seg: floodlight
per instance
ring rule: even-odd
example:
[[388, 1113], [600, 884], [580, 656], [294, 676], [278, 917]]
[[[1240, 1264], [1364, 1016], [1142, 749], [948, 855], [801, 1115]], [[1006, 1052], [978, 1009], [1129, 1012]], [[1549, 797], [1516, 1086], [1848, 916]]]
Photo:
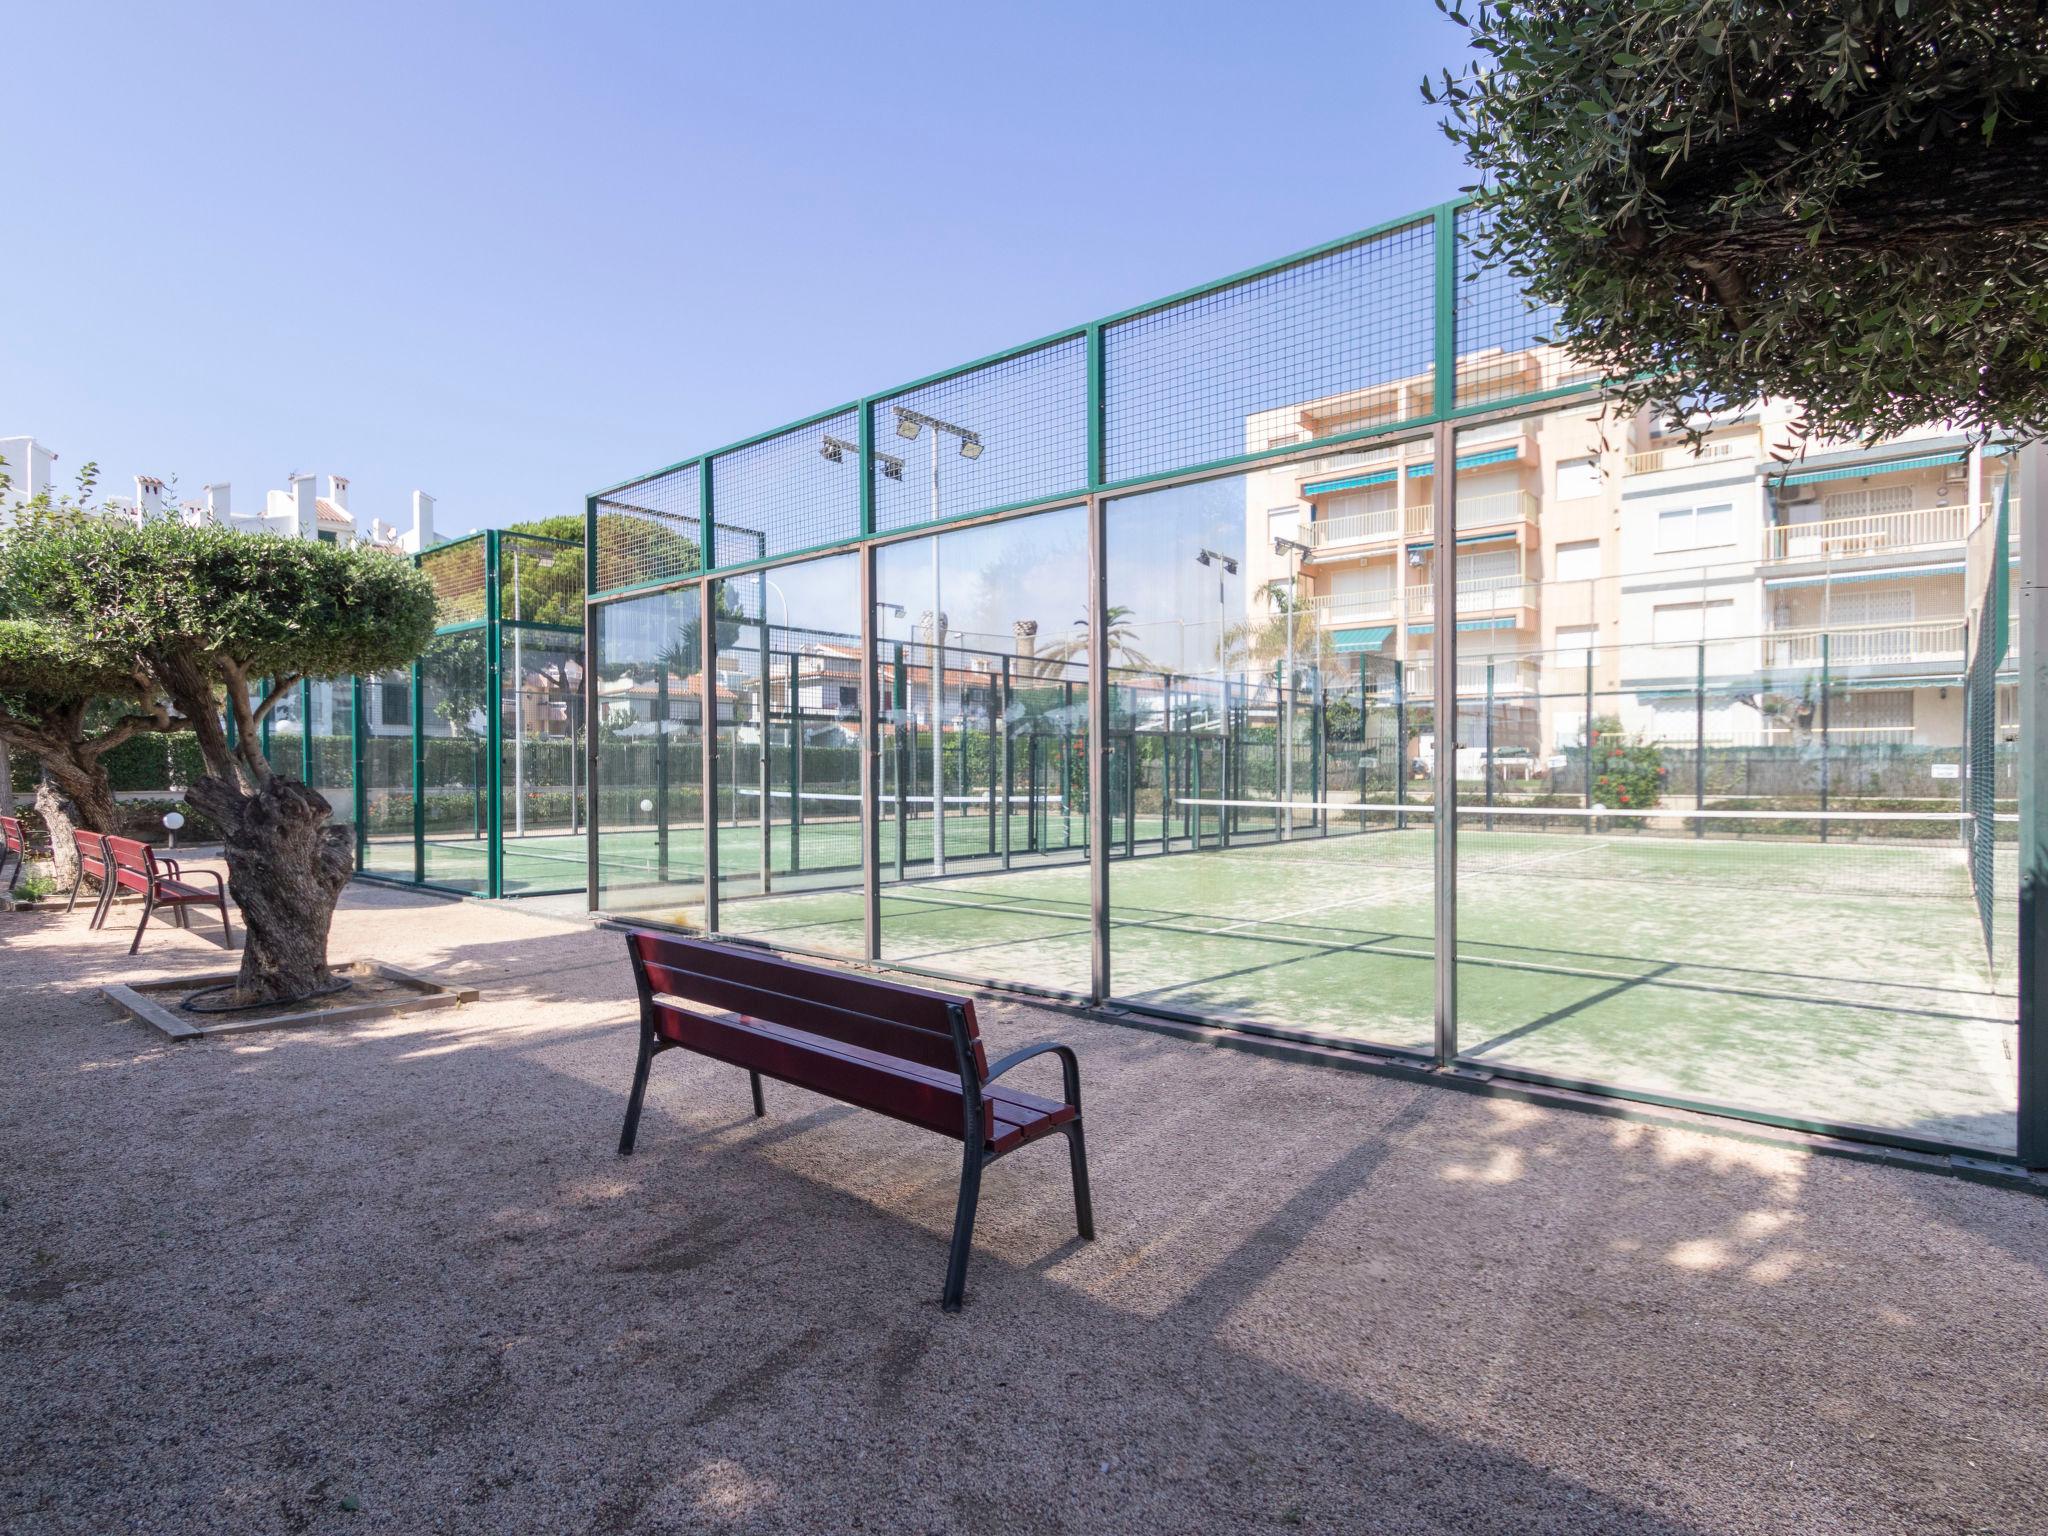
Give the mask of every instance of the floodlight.
[[1210, 552], [1204, 549], [1196, 557], [1198, 564], [1207, 567], [1212, 563], [1212, 558]]
[[843, 462], [843, 451], [828, 437], [820, 446], [821, 456], [830, 462], [837, 463]]
[[960, 440], [959, 451], [960, 456], [971, 461], [979, 458], [983, 450], [983, 445], [977, 437], [965, 437]]
[[902, 481], [904, 468], [903, 461], [886, 456], [877, 455], [881, 470], [885, 477], [898, 481]]
[[899, 411], [896, 430], [898, 435], [906, 439], [916, 439], [919, 435], [921, 428], [920, 422], [911, 416]]

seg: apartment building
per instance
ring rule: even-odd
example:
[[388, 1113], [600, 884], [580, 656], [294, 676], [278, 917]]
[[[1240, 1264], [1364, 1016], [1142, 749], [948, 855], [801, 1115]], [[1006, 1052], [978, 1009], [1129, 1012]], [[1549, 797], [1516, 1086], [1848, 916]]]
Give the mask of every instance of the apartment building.
[[[1459, 698], [1491, 699], [1494, 740], [1549, 757], [1583, 743], [1589, 709], [1636, 737], [1682, 745], [1799, 745], [1823, 722], [1832, 740], [1953, 747], [1962, 741], [1962, 674], [2005, 462], [1999, 451], [1939, 427], [1874, 444], [1802, 441], [1790, 402], [1770, 402], [1760, 409], [1694, 421], [1704, 439], [1645, 415], [1626, 421], [1584, 406], [1464, 431], [1458, 438], [1455, 546]], [[1355, 671], [1420, 702], [1432, 697], [1440, 617], [1434, 610], [1435, 466], [1428, 438], [1253, 473], [1247, 478], [1246, 598], [1252, 619], [1275, 612], [1292, 582], [1310, 613], [1325, 673]], [[1393, 419], [1414, 380], [1252, 418], [1247, 442], [1326, 435], [1331, 420]], [[1479, 354], [1460, 368], [1540, 367], [1534, 360]]]

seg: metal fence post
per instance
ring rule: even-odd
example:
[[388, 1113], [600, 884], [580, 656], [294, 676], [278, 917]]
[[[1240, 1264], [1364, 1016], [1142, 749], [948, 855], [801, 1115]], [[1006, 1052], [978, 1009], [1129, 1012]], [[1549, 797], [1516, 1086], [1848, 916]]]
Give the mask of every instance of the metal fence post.
[[[1705, 709], [1704, 690], [1706, 666], [1704, 641], [1697, 648], [1695, 704], [1695, 788], [1696, 810], [1704, 810], [1705, 768]], [[1694, 821], [1694, 838], [1704, 838], [1704, 819], [1696, 817]]]
[[[880, 958], [880, 833], [878, 787], [881, 749], [878, 698], [880, 676], [876, 654], [875, 551], [873, 545], [863, 545], [857, 554], [860, 601], [860, 728], [862, 748], [859, 765], [861, 880], [864, 955], [871, 960]], [[863, 434], [868, 413], [863, 412]]]
[[1433, 453], [1437, 479], [1434, 542], [1433, 598], [1437, 627], [1433, 705], [1435, 741], [1433, 797], [1434, 907], [1434, 1036], [1436, 1065], [1447, 1068], [1457, 1055], [1456, 756], [1456, 676], [1457, 654], [1455, 538], [1456, 504], [1456, 427], [1445, 421], [1434, 429]]
[[2048, 998], [2048, 819], [2048, 767], [2043, 761], [2048, 749], [2048, 555], [2048, 517], [2043, 510], [2048, 501], [2048, 451], [2037, 445], [2022, 450], [2018, 496], [2022, 528], [2018, 541], [2020, 566], [2014, 590], [2018, 637], [2019, 752], [2018, 889], [2018, 1156], [2030, 1168], [2048, 1168]]
[[[1108, 657], [1109, 653], [1106, 511], [1102, 497], [1090, 496], [1087, 503], [1088, 571], [1088, 674], [1087, 827], [1089, 866], [1091, 947], [1091, 1001], [1100, 1001], [1110, 996], [1112, 973], [1110, 889], [1110, 811], [1108, 790], [1109, 708]], [[1065, 800], [1071, 786], [1063, 781], [1062, 794]], [[1072, 732], [1068, 723], [1062, 734]]]
[[704, 867], [704, 931], [718, 932], [719, 868], [716, 821], [718, 732], [717, 639], [718, 582], [706, 578], [699, 581], [701, 751], [700, 756], [700, 804], [701, 848]]
[[[600, 660], [597, 633], [601, 615], [591, 602], [598, 585], [596, 497], [586, 497], [583, 626], [581, 661], [584, 725], [584, 757], [586, 908], [593, 913], [601, 909], [600, 766], [598, 664]], [[572, 826], [575, 813], [572, 789]]]
[[425, 803], [423, 713], [423, 669], [420, 661], [416, 658], [410, 669], [409, 714], [411, 731], [413, 878], [415, 884], [424, 882]]
[[[504, 682], [502, 664], [502, 597], [500, 589], [501, 530], [493, 528], [486, 531], [486, 719], [488, 803], [486, 865], [486, 895], [494, 899], [503, 896], [504, 815], [503, 794]], [[514, 678], [514, 712], [520, 707], [517, 692], [519, 680]]]
[[367, 730], [365, 715], [365, 690], [363, 676], [357, 675], [351, 678], [351, 765], [352, 793], [354, 811], [356, 868], [360, 870], [365, 866], [367, 855], [367, 819], [368, 787], [366, 782]]

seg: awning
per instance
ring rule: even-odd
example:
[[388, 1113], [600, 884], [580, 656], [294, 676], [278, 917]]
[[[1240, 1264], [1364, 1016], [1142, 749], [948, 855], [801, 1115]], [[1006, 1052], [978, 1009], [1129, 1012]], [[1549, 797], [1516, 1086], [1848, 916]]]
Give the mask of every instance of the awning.
[[1962, 563], [1865, 570], [1842, 573], [1766, 579], [1766, 588], [1772, 590], [1789, 588], [1840, 585], [1872, 581], [1902, 579], [1963, 573], [1966, 568]]
[[1964, 461], [1968, 456], [1968, 448], [1955, 448], [1931, 453], [1922, 453], [1908, 457], [1887, 457], [1881, 453], [1863, 455], [1850, 462], [1831, 466], [1809, 467], [1774, 477], [1778, 485], [1791, 486], [1942, 466]]
[[1335, 631], [1332, 636], [1334, 650], [1338, 653], [1354, 653], [1374, 651], [1381, 647], [1393, 632], [1393, 626], [1388, 625]]
[[1392, 482], [1397, 476], [1397, 470], [1391, 469], [1323, 481], [1304, 483], [1300, 494], [1305, 498], [1312, 498], [1327, 494], [1369, 487]]
[[[1518, 459], [1520, 455], [1519, 445], [1471, 454], [1458, 458], [1456, 464], [1460, 471], [1473, 469]], [[1433, 461], [1411, 467], [1409, 471], [1410, 478], [1421, 478], [1433, 475], [1434, 466]]]
[[[1471, 632], [1515, 628], [1518, 620], [1509, 616], [1460, 621], [1456, 625], [1458, 632]], [[1433, 622], [1408, 625], [1410, 635], [1433, 633], [1434, 626]]]
[[[1456, 536], [1454, 543], [1462, 545], [1509, 541], [1516, 538], [1517, 534], [1512, 530], [1499, 530], [1499, 531], [1460, 535]], [[1408, 551], [1433, 549], [1433, 539], [1409, 541], [1405, 546]]]

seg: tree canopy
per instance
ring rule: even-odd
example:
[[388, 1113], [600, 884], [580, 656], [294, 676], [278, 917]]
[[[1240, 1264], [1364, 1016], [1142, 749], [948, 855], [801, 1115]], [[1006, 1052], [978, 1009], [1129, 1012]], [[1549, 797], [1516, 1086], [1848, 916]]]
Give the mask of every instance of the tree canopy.
[[1504, 263], [1539, 301], [1558, 308], [1554, 338], [1608, 378], [1624, 403], [1679, 410], [1783, 396], [1803, 402], [1810, 434], [1873, 438], [1948, 418], [1976, 431], [2048, 432], [2048, 13], [2030, 0], [1841, 0], [1477, 0], [1436, 0], [1470, 35], [1477, 60], [1424, 85], [1424, 96], [1447, 107], [1444, 128], [1479, 173], [1480, 258]]

